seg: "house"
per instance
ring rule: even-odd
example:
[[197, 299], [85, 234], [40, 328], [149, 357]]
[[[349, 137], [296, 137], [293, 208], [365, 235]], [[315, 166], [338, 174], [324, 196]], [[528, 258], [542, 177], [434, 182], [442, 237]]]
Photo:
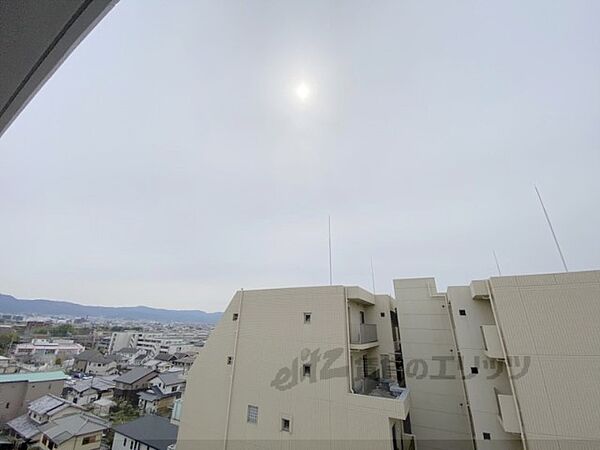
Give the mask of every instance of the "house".
[[118, 357], [115, 355], [104, 355], [96, 350], [86, 350], [75, 356], [74, 361], [73, 371], [79, 372], [91, 375], [101, 375], [99, 376], [113, 375], [117, 374], [117, 365]]
[[124, 367], [131, 366], [140, 365], [143, 360], [147, 358], [147, 354], [145, 350], [138, 349], [130, 347], [125, 347], [114, 352], [115, 357], [116, 356], [119, 367]]
[[45, 450], [95, 450], [100, 448], [103, 433], [110, 428], [110, 422], [88, 413], [78, 413], [76, 414], [66, 415], [50, 421], [41, 427], [42, 434], [39, 445], [40, 449]]
[[13, 419], [6, 424], [6, 427], [12, 440], [20, 444], [33, 445], [39, 442], [41, 434], [41, 426], [47, 423], [51, 420], [69, 414], [80, 412], [81, 408], [70, 402], [55, 395], [49, 394], [41, 397], [33, 401], [29, 404], [27, 413]]
[[173, 367], [182, 370], [184, 374], [188, 372], [191, 368], [196, 358], [196, 355], [187, 355], [180, 357], [172, 362]]
[[160, 373], [150, 380], [149, 389], [139, 393], [139, 401], [138, 405], [143, 414], [157, 414], [163, 416], [169, 415], [175, 400], [180, 398], [185, 388], [186, 381], [182, 376], [182, 371], [175, 372], [166, 372]]
[[67, 377], [63, 371], [53, 371], [51, 372], [38, 372], [26, 373], [4, 374], [0, 374], [0, 424], [4, 423], [26, 413], [31, 402], [47, 394], [61, 395]]
[[115, 386], [115, 380], [116, 376], [109, 376], [105, 377], [93, 377], [75, 380], [67, 382], [63, 394], [64, 397], [75, 404], [82, 406], [87, 406], [101, 398], [112, 398]]
[[178, 427], [170, 422], [168, 418], [152, 415], [143, 416], [131, 422], [123, 424], [113, 427], [114, 431], [114, 437], [112, 446], [112, 450], [167, 450], [177, 439]]
[[152, 369], [143, 367], [134, 367], [134, 368], [114, 379], [115, 383], [114, 396], [115, 400], [123, 399], [134, 405], [138, 405], [138, 393], [147, 389], [150, 381], [158, 374]]

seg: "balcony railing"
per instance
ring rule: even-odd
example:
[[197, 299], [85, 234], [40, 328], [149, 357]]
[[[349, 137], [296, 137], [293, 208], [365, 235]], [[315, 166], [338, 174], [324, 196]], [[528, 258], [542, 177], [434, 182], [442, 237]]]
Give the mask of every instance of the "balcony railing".
[[366, 344], [376, 342], [378, 341], [377, 330], [377, 326], [374, 324], [360, 324], [352, 335], [351, 338], [351, 344]]

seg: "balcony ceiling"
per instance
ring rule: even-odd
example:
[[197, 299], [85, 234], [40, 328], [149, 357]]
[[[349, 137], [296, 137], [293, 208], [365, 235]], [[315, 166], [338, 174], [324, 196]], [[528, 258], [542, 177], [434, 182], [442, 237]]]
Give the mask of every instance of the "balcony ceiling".
[[87, 34], [119, 0], [1, 0], [0, 5], [0, 137], [29, 101], [69, 54]]

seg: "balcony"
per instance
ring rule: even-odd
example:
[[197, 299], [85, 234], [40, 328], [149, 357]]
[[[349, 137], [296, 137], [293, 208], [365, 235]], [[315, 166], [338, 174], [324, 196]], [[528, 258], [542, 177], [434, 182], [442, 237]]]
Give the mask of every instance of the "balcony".
[[404, 433], [402, 437], [402, 449], [405, 450], [415, 450], [416, 446], [415, 442], [416, 440], [415, 435], [406, 433]]
[[497, 389], [494, 389], [499, 413], [498, 419], [505, 431], [511, 433], [520, 433], [520, 427], [515, 404], [514, 399], [512, 395], [504, 394], [499, 393]]
[[485, 351], [485, 355], [490, 358], [499, 359], [504, 359], [504, 355], [501, 344], [499, 333], [496, 325], [482, 325], [481, 328], [484, 343]]
[[354, 391], [351, 395], [350, 403], [354, 406], [376, 409], [384, 412], [394, 419], [405, 420], [408, 414], [409, 408], [409, 392], [408, 388], [402, 388], [393, 380], [378, 379], [371, 376], [355, 380], [353, 384]]
[[374, 324], [360, 324], [351, 330], [350, 342], [350, 346], [351, 350], [366, 350], [378, 346], [377, 326]]

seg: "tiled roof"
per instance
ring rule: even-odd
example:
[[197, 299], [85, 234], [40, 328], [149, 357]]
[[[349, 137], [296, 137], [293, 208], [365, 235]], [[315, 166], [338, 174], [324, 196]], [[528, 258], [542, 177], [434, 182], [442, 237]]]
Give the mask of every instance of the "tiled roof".
[[28, 410], [36, 413], [42, 415], [46, 415], [51, 416], [64, 409], [70, 407], [80, 409], [80, 407], [71, 402], [57, 396], [51, 394], [47, 394], [29, 403]]
[[159, 450], [167, 450], [168, 446], [176, 442], [177, 438], [177, 433], [178, 427], [170, 423], [169, 419], [163, 417], [152, 415], [147, 415], [139, 418], [131, 422], [114, 427], [115, 432], [147, 445], [152, 448]]
[[139, 380], [154, 372], [152, 369], [144, 367], [136, 367], [116, 378], [114, 382], [118, 382], [126, 384], [130, 384], [134, 383]]
[[85, 413], [78, 413], [57, 418], [46, 424], [41, 426], [40, 430], [54, 442], [59, 445], [76, 436], [84, 435], [101, 431], [110, 427], [110, 423], [91, 414]]
[[7, 426], [12, 429], [16, 432], [23, 438], [27, 440], [31, 439], [40, 433], [39, 425], [32, 420], [28, 415], [29, 414], [25, 414], [7, 422]]

